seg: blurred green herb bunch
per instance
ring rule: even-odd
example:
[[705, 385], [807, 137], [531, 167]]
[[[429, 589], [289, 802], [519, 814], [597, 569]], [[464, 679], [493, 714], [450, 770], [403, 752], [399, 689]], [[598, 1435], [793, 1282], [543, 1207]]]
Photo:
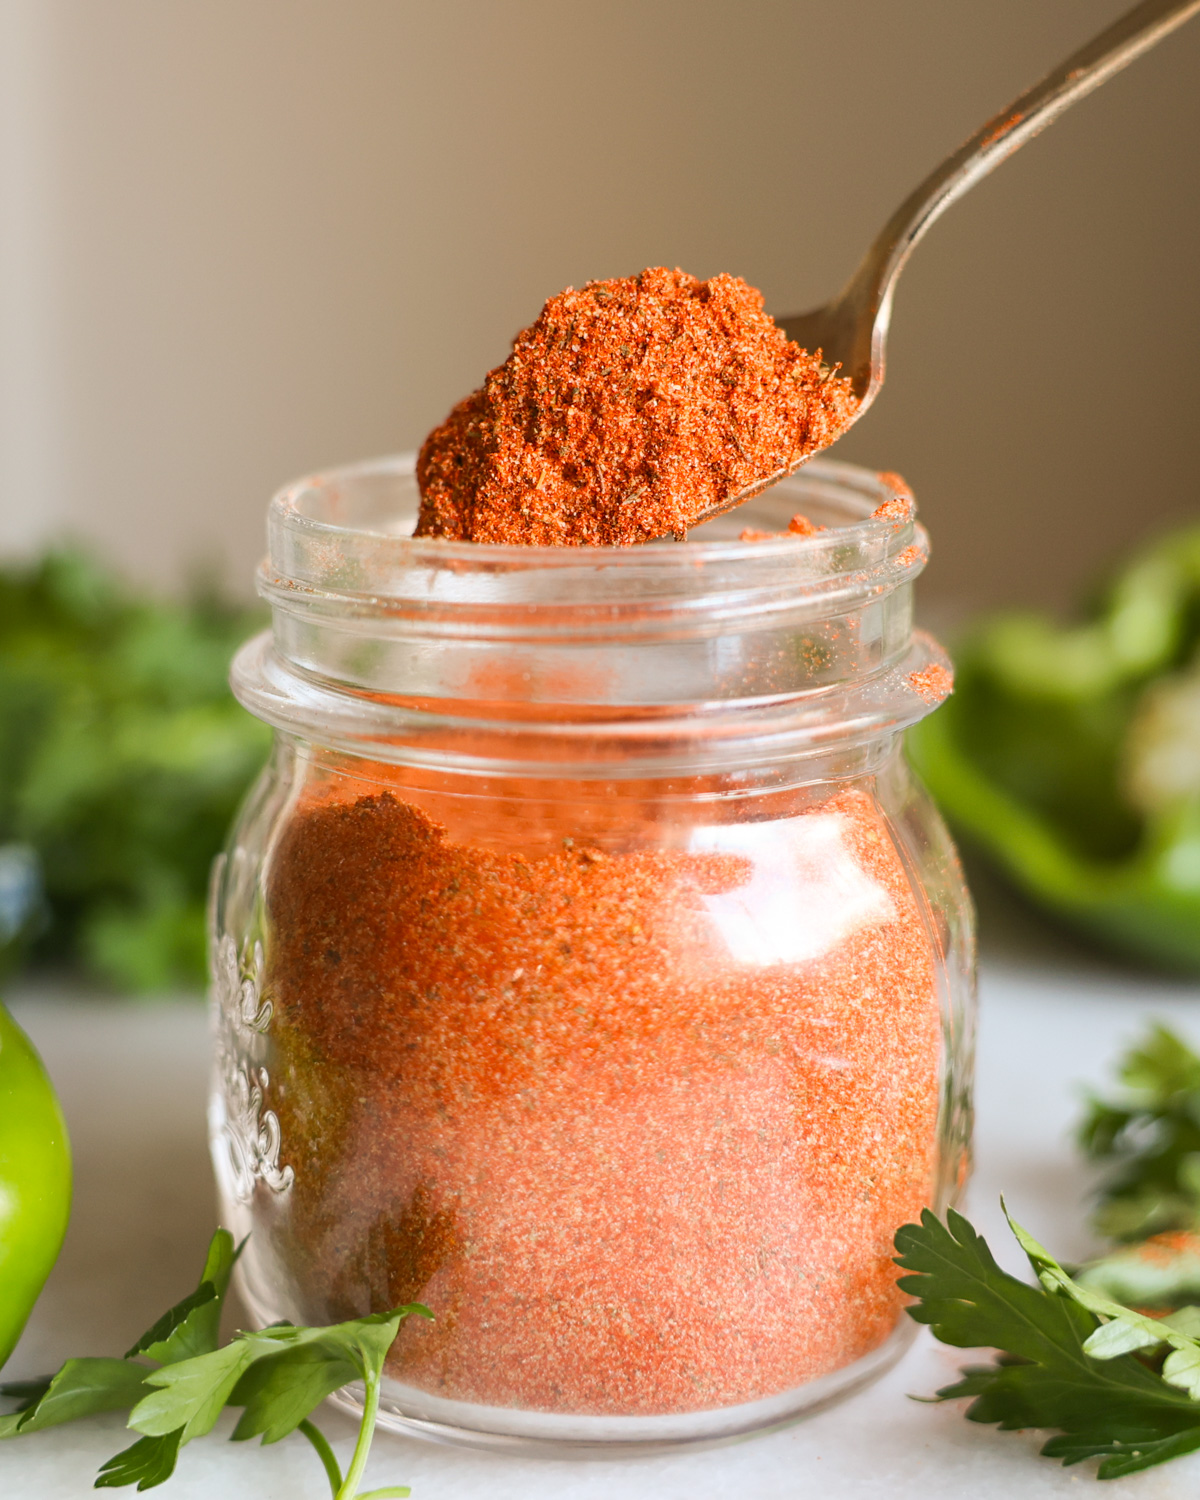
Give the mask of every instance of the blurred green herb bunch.
[[183, 603], [138, 597], [82, 551], [57, 549], [33, 565], [0, 567], [0, 965], [10, 970], [35, 955], [80, 966], [94, 978], [123, 989], [143, 992], [201, 984], [204, 978], [204, 904], [209, 867], [241, 798], [268, 753], [269, 731], [234, 702], [225, 681], [231, 652], [261, 621], [258, 615], [198, 586]]
[[1200, 973], [1200, 525], [1166, 535], [1135, 555], [1095, 602], [1084, 623], [1064, 628], [1037, 614], [1008, 613], [982, 621], [958, 647], [955, 696], [909, 734], [909, 756], [965, 842], [982, 850], [1032, 900], [1107, 945], [1175, 969]]

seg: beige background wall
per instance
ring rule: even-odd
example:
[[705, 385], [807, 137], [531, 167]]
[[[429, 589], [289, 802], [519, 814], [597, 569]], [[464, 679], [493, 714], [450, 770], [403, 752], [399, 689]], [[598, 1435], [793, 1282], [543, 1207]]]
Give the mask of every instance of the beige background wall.
[[[191, 557], [219, 557], [234, 579], [249, 580], [269, 491], [304, 469], [411, 445], [504, 354], [510, 336], [560, 286], [662, 263], [745, 275], [781, 313], [815, 303], [835, 291], [894, 202], [985, 117], [1125, 7], [1116, 0], [493, 0], [0, 0], [0, 550], [23, 550], [65, 530], [92, 538], [136, 574], [174, 580]], [[1053, 600], [1162, 517], [1200, 512], [1196, 456], [1200, 383], [1200, 20], [1079, 107], [948, 214], [914, 257], [899, 292], [887, 389], [841, 454], [907, 473], [936, 541], [926, 597], [954, 605]]]

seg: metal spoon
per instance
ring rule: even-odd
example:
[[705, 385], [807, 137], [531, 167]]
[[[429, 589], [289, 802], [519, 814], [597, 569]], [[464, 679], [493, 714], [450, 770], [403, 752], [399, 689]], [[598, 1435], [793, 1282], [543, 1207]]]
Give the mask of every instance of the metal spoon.
[[[895, 284], [915, 245], [946, 208], [1071, 106], [1199, 11], [1200, 0], [1144, 0], [1064, 61], [1043, 80], [1019, 96], [938, 167], [905, 199], [883, 228], [844, 290], [835, 300], [817, 309], [776, 319], [791, 340], [808, 350], [821, 350], [825, 365], [840, 365], [860, 400], [853, 421], [866, 412], [881, 388], [885, 374], [885, 348]], [[737, 506], [801, 465], [801, 458], [704, 513], [694, 524]]]

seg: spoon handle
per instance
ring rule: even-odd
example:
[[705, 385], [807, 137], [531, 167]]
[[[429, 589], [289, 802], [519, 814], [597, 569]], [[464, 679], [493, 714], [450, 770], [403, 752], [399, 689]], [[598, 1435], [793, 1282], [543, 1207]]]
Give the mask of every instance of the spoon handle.
[[872, 395], [882, 381], [884, 349], [895, 282], [915, 245], [946, 208], [1062, 113], [1199, 11], [1200, 0], [1143, 0], [983, 125], [963, 146], [936, 168], [898, 207], [872, 245], [838, 302], [860, 329], [871, 328], [871, 349], [854, 351], [863, 363], [870, 360]]

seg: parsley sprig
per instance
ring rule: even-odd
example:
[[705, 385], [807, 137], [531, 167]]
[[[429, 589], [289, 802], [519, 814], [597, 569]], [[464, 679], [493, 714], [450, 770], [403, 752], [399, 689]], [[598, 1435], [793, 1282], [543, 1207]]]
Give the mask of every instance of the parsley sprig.
[[937, 1400], [971, 1397], [968, 1419], [1010, 1430], [1029, 1428], [1058, 1429], [1040, 1451], [1068, 1465], [1100, 1456], [1099, 1478], [1108, 1479], [1145, 1469], [1200, 1447], [1200, 1320], [1191, 1307], [1165, 1319], [1149, 1318], [1077, 1283], [1038, 1242], [1010, 1218], [1010, 1223], [1040, 1282], [1031, 1286], [999, 1268], [986, 1243], [965, 1218], [951, 1210], [944, 1224], [926, 1209], [919, 1224], [904, 1225], [896, 1234], [897, 1263], [910, 1274], [899, 1279], [900, 1288], [920, 1300], [907, 1310], [916, 1321], [929, 1325], [939, 1341], [959, 1347], [988, 1347], [1001, 1351], [992, 1364], [966, 1367], [959, 1381], [937, 1391]]
[[1079, 1142], [1086, 1155], [1112, 1169], [1102, 1188], [1093, 1221], [1098, 1231], [1108, 1238], [1132, 1242], [1163, 1231], [1200, 1228], [1200, 1057], [1170, 1029], [1156, 1024], [1144, 1042], [1126, 1055], [1117, 1069], [1123, 1092], [1116, 1100], [1093, 1096], [1079, 1131]]
[[[421, 1304], [412, 1304], [332, 1326], [311, 1328], [280, 1324], [259, 1331], [239, 1332], [223, 1347], [218, 1341], [221, 1311], [238, 1252], [228, 1231], [219, 1230], [212, 1241], [197, 1289], [162, 1316], [122, 1358], [69, 1359], [52, 1378], [0, 1385], [0, 1394], [17, 1401], [18, 1410], [0, 1418], [0, 1439], [26, 1434], [95, 1413], [126, 1409], [138, 1440], [101, 1466], [96, 1488], [136, 1485], [140, 1492], [169, 1480], [183, 1445], [211, 1431], [225, 1406], [242, 1408], [232, 1439], [273, 1443], [299, 1430], [320, 1456], [334, 1500], [383, 1500], [410, 1494], [402, 1485], [360, 1492], [377, 1417], [384, 1360], [403, 1320], [410, 1315], [433, 1316]], [[351, 1462], [344, 1477], [329, 1442], [309, 1418], [328, 1395], [354, 1381], [364, 1382], [364, 1412]]]

